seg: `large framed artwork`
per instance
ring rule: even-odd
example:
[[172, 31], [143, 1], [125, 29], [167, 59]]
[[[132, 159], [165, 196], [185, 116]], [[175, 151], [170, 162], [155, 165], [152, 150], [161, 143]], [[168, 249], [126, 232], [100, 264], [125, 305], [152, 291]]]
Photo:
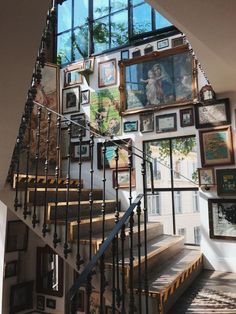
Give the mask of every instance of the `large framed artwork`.
[[92, 129], [96, 132], [100, 134], [107, 135], [121, 135], [121, 117], [119, 113], [120, 109], [120, 95], [118, 87], [112, 87], [114, 88], [105, 89], [91, 93], [90, 110], [90, 125]]
[[34, 281], [26, 281], [28, 282], [24, 282], [16, 284], [11, 286], [10, 291], [10, 313], [16, 313], [21, 311], [28, 310], [33, 308], [33, 297], [34, 285]]
[[220, 196], [236, 196], [236, 169], [234, 168], [230, 169], [218, 169], [216, 170], [217, 186], [217, 194]]
[[197, 87], [195, 71], [196, 64], [191, 54], [186, 46], [170, 49], [160, 52], [154, 52], [148, 55], [128, 60], [122, 60], [119, 62], [120, 70], [120, 84], [122, 111], [127, 113], [142, 111], [151, 107], [158, 109], [165, 107], [187, 104], [191, 103], [197, 99]]
[[234, 240], [235, 242], [236, 236], [236, 199], [208, 199], [209, 213], [209, 228], [210, 238]]
[[199, 135], [201, 150], [201, 159], [203, 167], [207, 166], [211, 166], [226, 165], [234, 164], [234, 154], [233, 149], [232, 136], [231, 127], [230, 126], [226, 127], [220, 127], [208, 130], [199, 131]]
[[[106, 143], [105, 162], [105, 168], [112, 169], [116, 168], [116, 162], [115, 158], [116, 154], [115, 150], [119, 145], [119, 149], [118, 156], [119, 156], [118, 163], [118, 168], [128, 168], [129, 159], [128, 158], [128, 144], [130, 144], [131, 139], [121, 139], [123, 140], [118, 140]], [[98, 169], [102, 169], [103, 167], [103, 154], [102, 150], [103, 144], [101, 143], [97, 143], [97, 151], [98, 157], [97, 155], [98, 165]]]
[[108, 86], [115, 85], [117, 80], [116, 75], [117, 77], [116, 70], [116, 59], [112, 59], [112, 60], [101, 62], [98, 63], [98, 86], [99, 88]]
[[229, 99], [228, 98], [224, 99], [218, 100], [213, 103], [198, 104], [195, 108], [196, 126], [198, 128], [206, 128], [223, 125], [230, 124], [231, 121], [230, 116], [230, 106]]
[[24, 251], [27, 250], [28, 242], [28, 227], [25, 223], [20, 220], [9, 220], [7, 224], [6, 246], [6, 252], [20, 251]]

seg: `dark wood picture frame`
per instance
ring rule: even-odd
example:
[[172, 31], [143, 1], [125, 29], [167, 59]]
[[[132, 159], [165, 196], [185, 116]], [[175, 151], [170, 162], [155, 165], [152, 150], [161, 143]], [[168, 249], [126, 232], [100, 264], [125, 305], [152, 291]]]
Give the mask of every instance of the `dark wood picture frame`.
[[156, 116], [156, 133], [160, 133], [177, 131], [177, 117], [176, 113], [169, 113], [171, 114], [160, 115]]
[[[91, 154], [90, 145], [90, 141], [82, 141], [81, 144], [81, 161], [87, 161], [91, 160]], [[74, 162], [78, 162], [80, 159], [79, 151], [80, 147], [80, 142], [71, 142], [71, 161]]]
[[90, 90], [83, 90], [82, 92], [81, 90], [80, 97], [81, 97], [80, 102], [81, 105], [85, 105], [90, 103]]
[[62, 114], [68, 114], [81, 111], [80, 110], [80, 86], [75, 86], [77, 87], [73, 87], [67, 88], [62, 90]]
[[17, 276], [18, 266], [18, 261], [16, 260], [8, 262], [7, 262], [5, 266], [5, 278], [9, 278], [12, 277]]
[[98, 64], [98, 86], [99, 88], [104, 87], [115, 85], [117, 82], [117, 74], [116, 63], [116, 59], [111, 59], [111, 60], [100, 62]]
[[199, 131], [199, 136], [201, 152], [201, 157], [202, 167], [210, 166], [214, 166], [229, 165], [234, 164], [234, 152], [233, 147], [231, 127], [227, 126], [228, 127], [218, 127], [213, 129], [207, 130], [203, 130]]
[[216, 169], [217, 188], [217, 192], [218, 196], [236, 196], [236, 168], [232, 168], [230, 169]]
[[[129, 143], [131, 143], [131, 139], [124, 139], [120, 140], [116, 140], [111, 142], [106, 143], [105, 167], [105, 168], [112, 169], [116, 168], [115, 161], [115, 150], [119, 145], [119, 151], [118, 168], [127, 168], [128, 166], [129, 161], [128, 156], [128, 147]], [[102, 151], [103, 143], [99, 142], [98, 144], [97, 142], [97, 157], [98, 169], [103, 169], [103, 156]], [[132, 147], [130, 147], [130, 152], [132, 152]]]
[[128, 60], [129, 58], [129, 50], [122, 50], [120, 53], [120, 59], [123, 60]]
[[138, 131], [138, 121], [125, 121], [123, 125], [124, 131], [124, 133], [133, 132]]
[[216, 239], [233, 240], [235, 241], [236, 237], [236, 199], [208, 199], [209, 219], [209, 232], [210, 238]]
[[143, 133], [153, 132], [154, 130], [154, 114], [152, 113], [142, 113], [144, 114], [140, 114], [140, 131]]
[[80, 133], [79, 133], [81, 129], [82, 138], [86, 136], [86, 117], [84, 113], [77, 113], [79, 114], [71, 115], [69, 119], [81, 125], [81, 127], [78, 125], [72, 123], [71, 126], [71, 139], [78, 138]]
[[39, 311], [40, 310], [44, 311], [45, 309], [45, 296], [41, 295], [37, 295], [36, 300], [36, 307]]
[[[116, 170], [113, 170], [113, 176], [112, 174], [113, 182], [113, 188], [117, 188], [115, 187], [122, 188], [129, 188], [130, 184], [130, 175], [129, 168], [124, 168], [126, 169], [119, 169], [117, 172], [117, 181], [116, 178]], [[131, 187], [135, 187], [136, 186], [135, 177], [135, 171], [133, 168], [131, 171]]]
[[46, 301], [46, 307], [53, 309], [56, 309], [56, 300], [55, 299], [47, 298]]
[[[138, 57], [132, 59], [119, 61], [120, 71], [120, 79], [121, 107], [123, 114], [128, 114], [140, 112], [153, 108], [156, 110], [171, 107], [176, 107], [182, 105], [192, 104], [197, 98], [197, 88], [196, 63], [187, 45], [163, 51], [156, 51], [147, 55]], [[134, 71], [137, 75], [130, 76]], [[181, 84], [176, 84], [177, 80]]]
[[66, 87], [78, 85], [83, 83], [83, 76], [78, 69], [69, 70], [66, 68], [65, 67], [64, 74], [64, 87]]
[[195, 108], [196, 128], [209, 128], [217, 126], [226, 125], [230, 124], [231, 122], [230, 109], [230, 103], [228, 98], [224, 98], [226, 99], [221, 99], [213, 102], [201, 104], [196, 105]]
[[7, 226], [6, 245], [6, 252], [21, 251], [25, 251], [27, 250], [28, 242], [28, 227], [25, 223], [20, 220], [11, 220], [7, 222]]
[[194, 124], [194, 113], [193, 108], [184, 108], [186, 109], [182, 109], [179, 111], [180, 115], [180, 126], [182, 127], [186, 127], [193, 126]]
[[10, 287], [10, 313], [13, 314], [24, 310], [28, 310], [33, 308], [33, 301], [34, 281], [29, 281], [25, 282], [19, 283]]
[[215, 181], [214, 168], [198, 168], [198, 178], [199, 186], [215, 186]]

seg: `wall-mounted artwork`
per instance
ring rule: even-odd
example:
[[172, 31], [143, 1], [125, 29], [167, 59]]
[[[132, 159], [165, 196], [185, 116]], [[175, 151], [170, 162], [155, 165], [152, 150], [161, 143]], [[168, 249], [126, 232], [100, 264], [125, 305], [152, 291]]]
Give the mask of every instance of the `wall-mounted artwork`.
[[156, 132], [158, 133], [165, 132], [169, 132], [176, 131], [177, 129], [177, 124], [176, 113], [170, 113], [172, 114], [160, 115], [156, 116]]
[[34, 285], [34, 281], [26, 281], [28, 282], [24, 282], [14, 285], [12, 285], [10, 289], [10, 313], [14, 314], [21, 311], [28, 310], [33, 308], [33, 299]]
[[[81, 114], [72, 115], [70, 118], [71, 120], [75, 122], [71, 124], [71, 138], [78, 138], [81, 132], [82, 137], [85, 137], [86, 135], [86, 121], [85, 114], [81, 113]], [[76, 124], [74, 123], [78, 123]]]
[[236, 199], [208, 199], [209, 213], [209, 228], [210, 238], [219, 239], [234, 240], [235, 242], [236, 236]]
[[154, 130], [154, 117], [153, 113], [143, 113], [145, 114], [140, 114], [140, 131], [143, 133], [149, 132], [153, 132]]
[[201, 150], [201, 158], [203, 167], [208, 166], [225, 165], [234, 164], [234, 156], [232, 138], [231, 127], [222, 127], [221, 128], [217, 128], [209, 130], [199, 131], [199, 135]]
[[78, 85], [77, 87], [73, 87], [64, 89], [62, 91], [62, 112], [63, 114], [67, 114], [80, 111], [80, 89]]
[[169, 46], [169, 39], [167, 38], [165, 39], [164, 39], [157, 41], [157, 49], [160, 50], [166, 48], [170, 47]]
[[75, 142], [71, 143], [71, 151], [72, 149], [71, 156], [71, 161], [74, 162], [78, 162], [80, 159], [81, 157], [81, 161], [87, 161], [91, 159], [91, 154], [89, 144], [91, 142], [87, 141], [83, 141], [82, 143], [81, 141], [81, 146], [79, 142]]
[[194, 74], [194, 70], [196, 66], [194, 61], [192, 55], [186, 47], [178, 47], [180, 48], [171, 49], [160, 52], [154, 52], [145, 56], [139, 57], [125, 61], [121, 60], [119, 63], [120, 67], [120, 85], [121, 95], [122, 111], [133, 112], [141, 111], [150, 107], [160, 108], [182, 104], [192, 103], [197, 98], [196, 77]]
[[81, 91], [81, 105], [89, 104], [90, 100], [90, 90], [85, 90]]
[[180, 112], [180, 126], [183, 127], [193, 126], [194, 124], [194, 117], [193, 108], [187, 108], [185, 109], [181, 109]]
[[216, 170], [217, 186], [217, 194], [220, 196], [236, 196], [236, 169], [234, 168], [230, 169], [218, 169]]
[[64, 75], [64, 87], [66, 87], [81, 84], [83, 83], [83, 77], [79, 70], [76, 69], [69, 71], [66, 69], [65, 68]]
[[112, 59], [112, 60], [101, 62], [98, 63], [98, 85], [100, 88], [103, 87], [114, 85], [115, 85], [117, 81], [116, 64], [116, 59]]
[[134, 169], [132, 169], [131, 174], [131, 181], [130, 180], [130, 173], [129, 169], [119, 169], [116, 175], [116, 171], [114, 169], [113, 172], [113, 188], [119, 187], [120, 188], [129, 188], [130, 184], [131, 183], [131, 187], [135, 187], [135, 173]]
[[5, 266], [5, 278], [7, 278], [17, 276], [17, 269], [18, 261], [16, 260], [8, 262], [7, 262]]
[[199, 168], [198, 171], [199, 186], [214, 186], [215, 184], [214, 169], [212, 168]]
[[138, 131], [138, 121], [128, 121], [124, 122], [124, 130], [125, 134], [127, 132], [131, 132]]
[[20, 251], [24, 251], [27, 249], [28, 243], [28, 227], [25, 223], [20, 220], [9, 220], [7, 224], [6, 246], [6, 252]]
[[114, 88], [105, 89], [91, 93], [90, 110], [90, 124], [92, 129], [100, 134], [109, 135], [121, 135], [121, 117], [119, 113], [120, 107], [120, 95], [118, 87], [112, 87]]

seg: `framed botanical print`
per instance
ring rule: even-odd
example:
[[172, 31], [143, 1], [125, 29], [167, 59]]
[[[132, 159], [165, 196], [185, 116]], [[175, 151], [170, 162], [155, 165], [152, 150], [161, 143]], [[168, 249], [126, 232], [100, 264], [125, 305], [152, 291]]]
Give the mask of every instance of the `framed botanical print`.
[[183, 127], [193, 126], [194, 124], [194, 117], [193, 108], [187, 108], [185, 109], [181, 109], [180, 112], [180, 126]]
[[154, 117], [153, 113], [143, 113], [145, 114], [140, 114], [140, 131], [143, 133], [149, 132], [153, 132], [154, 130]]
[[199, 104], [195, 107], [196, 127], [199, 128], [210, 128], [210, 127], [223, 125], [230, 124], [231, 120], [230, 115], [230, 107], [229, 100], [230, 99], [226, 98], [209, 103]]
[[80, 111], [79, 101], [80, 99], [80, 90], [79, 85], [78, 87], [74, 87], [68, 88], [62, 90], [62, 112], [63, 114], [67, 114]]
[[203, 167], [207, 166], [211, 166], [226, 165], [234, 164], [234, 156], [232, 138], [231, 127], [229, 126], [227, 127], [216, 128], [209, 130], [199, 131], [199, 136], [201, 151], [201, 159]]
[[210, 238], [217, 239], [236, 240], [236, 199], [208, 199], [209, 215], [209, 230]]
[[236, 196], [236, 169], [234, 168], [230, 169], [218, 169], [216, 170], [217, 186], [217, 194], [220, 196]]
[[198, 168], [198, 172], [199, 186], [214, 186], [215, 184], [214, 168]]
[[156, 116], [156, 131], [157, 133], [166, 132], [170, 132], [175, 131], [177, 130], [177, 126], [176, 113], [171, 113], [173, 114], [169, 114]]
[[104, 87], [108, 86], [115, 85], [117, 81], [116, 66], [116, 59], [111, 59], [111, 60], [98, 63], [98, 86], [100, 87]]
[[[117, 185], [120, 188], [129, 188], [130, 184], [130, 172], [128, 168], [126, 169], [119, 169], [117, 173], [117, 179], [116, 176], [116, 172], [117, 171], [113, 170], [113, 188], [116, 188]], [[131, 174], [131, 187], [135, 187], [135, 173], [134, 169], [132, 169]]]

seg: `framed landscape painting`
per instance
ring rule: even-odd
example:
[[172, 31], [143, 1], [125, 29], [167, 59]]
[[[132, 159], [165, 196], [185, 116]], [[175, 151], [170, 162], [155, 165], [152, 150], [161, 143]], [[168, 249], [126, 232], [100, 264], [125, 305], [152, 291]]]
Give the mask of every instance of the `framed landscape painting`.
[[186, 46], [170, 49], [160, 52], [154, 52], [144, 56], [128, 60], [122, 60], [119, 62], [120, 70], [120, 85], [122, 109], [123, 112], [134, 112], [143, 110], [152, 107], [157, 109], [165, 107], [175, 106], [179, 104], [183, 104], [192, 103], [197, 97], [196, 78], [194, 74], [195, 64], [192, 55]]
[[231, 127], [222, 127], [220, 128], [216, 128], [209, 130], [200, 131], [199, 134], [201, 153], [202, 167], [209, 166], [227, 165], [234, 164], [234, 156], [232, 138]]

